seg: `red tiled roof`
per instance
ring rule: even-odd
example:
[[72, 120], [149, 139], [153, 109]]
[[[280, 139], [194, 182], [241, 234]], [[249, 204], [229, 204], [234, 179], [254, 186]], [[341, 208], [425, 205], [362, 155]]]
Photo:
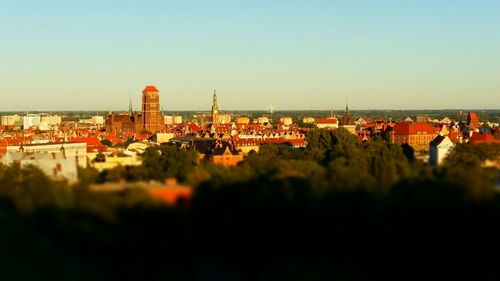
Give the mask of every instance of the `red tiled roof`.
[[316, 118], [315, 120], [316, 124], [335, 124], [337, 123], [337, 119], [335, 118]]
[[155, 86], [149, 85], [148, 86], [147, 85], [143, 91], [144, 92], [159, 92], [159, 91]]
[[109, 133], [105, 135], [105, 139], [109, 140], [110, 141], [114, 144], [121, 143], [122, 141], [122, 139], [117, 136], [116, 135], [112, 133]]
[[473, 134], [469, 141], [469, 143], [473, 144], [492, 143], [500, 143], [500, 139], [496, 138], [492, 135], [491, 134], [475, 133], [477, 134]]
[[478, 114], [475, 112], [471, 112], [467, 113], [469, 114], [470, 121], [473, 122], [478, 122], [479, 120]]
[[81, 137], [79, 138], [70, 138], [70, 141], [75, 142], [82, 143], [86, 143], [87, 145], [87, 150], [88, 152], [92, 152], [97, 150], [99, 152], [104, 152], [106, 149], [101, 143], [99, 139], [96, 137]]
[[453, 132], [453, 131], [449, 133], [448, 136], [452, 141], [452, 142], [456, 143], [458, 142], [460, 137], [464, 137], [463, 136], [462, 132]]
[[394, 127], [394, 133], [397, 135], [404, 135], [425, 134], [435, 134], [435, 129], [430, 125], [426, 123], [420, 122], [413, 122], [415, 123], [407, 122], [399, 122], [401, 123], [397, 123]]
[[371, 139], [371, 135], [369, 134], [364, 133], [360, 133], [359, 135], [358, 133], [358, 141], [361, 142], [366, 141], [364, 140], [369, 141]]

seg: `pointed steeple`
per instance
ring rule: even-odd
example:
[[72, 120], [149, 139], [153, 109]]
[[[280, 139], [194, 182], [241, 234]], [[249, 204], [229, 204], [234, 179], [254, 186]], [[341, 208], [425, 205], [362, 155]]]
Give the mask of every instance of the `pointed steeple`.
[[132, 102], [130, 98], [129, 105], [129, 116], [132, 116], [133, 114]]
[[213, 102], [213, 107], [216, 108], [218, 107], [217, 100], [217, 96], [216, 89], [214, 89]]
[[211, 113], [212, 117], [212, 124], [215, 124], [215, 127], [218, 122], [218, 117], [219, 111], [217, 101], [217, 96], [216, 89], [214, 89], [213, 102]]

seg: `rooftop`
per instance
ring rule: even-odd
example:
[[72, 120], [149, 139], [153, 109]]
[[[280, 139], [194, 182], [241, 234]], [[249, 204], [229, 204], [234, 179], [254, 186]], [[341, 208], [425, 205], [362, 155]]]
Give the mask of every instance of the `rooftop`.
[[159, 91], [156, 87], [152, 85], [149, 85], [145, 87], [143, 91], [144, 92], [159, 92]]

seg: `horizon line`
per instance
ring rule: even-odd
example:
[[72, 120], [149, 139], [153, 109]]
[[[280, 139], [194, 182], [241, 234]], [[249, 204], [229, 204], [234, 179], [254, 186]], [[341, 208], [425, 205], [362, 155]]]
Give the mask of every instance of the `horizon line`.
[[[397, 109], [393, 108], [389, 109], [371, 108], [366, 108], [364, 109], [348, 109], [352, 112], [357, 111], [500, 111], [500, 108], [491, 108], [487, 109], [483, 108], [445, 108], [439, 109], [433, 108], [417, 109], [413, 108], [403, 109]], [[51, 110], [0, 110], [0, 113], [28, 113], [32, 112], [36, 113], [55, 112], [122, 112], [128, 112], [128, 109], [108, 109], [104, 110], [96, 109], [83, 109], [79, 110], [75, 109], [67, 110], [49, 109]], [[341, 109], [282, 109], [274, 110], [274, 113], [281, 112], [292, 112], [296, 111], [298, 112], [305, 111], [345, 111], [345, 107]], [[180, 109], [178, 110], [159, 110], [165, 112], [210, 112], [210, 109]], [[262, 109], [228, 109], [220, 111], [224, 112], [251, 111], [258, 112], [267, 112], [270, 110]], [[141, 112], [135, 110], [133, 112]]]

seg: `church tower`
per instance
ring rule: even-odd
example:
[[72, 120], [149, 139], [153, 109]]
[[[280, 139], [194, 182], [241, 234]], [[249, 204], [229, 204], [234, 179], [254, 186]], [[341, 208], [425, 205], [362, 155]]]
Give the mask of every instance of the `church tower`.
[[163, 127], [163, 122], [162, 117], [160, 111], [159, 90], [154, 86], [148, 86], [143, 90], [142, 101], [142, 118], [143, 124], [142, 129], [150, 132], [155, 133], [161, 131]]
[[216, 90], [214, 90], [213, 100], [212, 111], [211, 109], [212, 119], [212, 124], [217, 125], [218, 123], [218, 119], [219, 111], [218, 107], [217, 100]]

